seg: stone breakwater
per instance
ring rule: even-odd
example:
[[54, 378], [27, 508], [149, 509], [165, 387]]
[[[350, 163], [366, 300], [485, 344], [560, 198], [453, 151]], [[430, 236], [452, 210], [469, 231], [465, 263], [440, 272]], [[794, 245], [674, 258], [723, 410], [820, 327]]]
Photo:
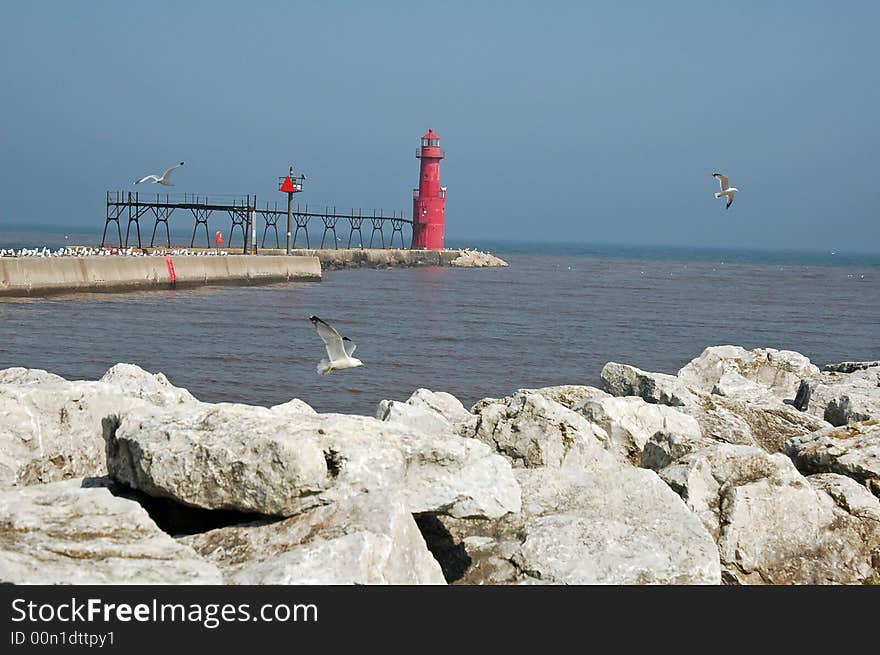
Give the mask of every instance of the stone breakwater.
[[402, 584], [823, 584], [849, 584], [880, 580], [880, 364], [854, 361], [822, 371], [796, 352], [721, 346], [708, 348], [673, 376], [610, 361], [601, 371], [602, 388], [580, 385], [518, 390], [503, 398], [484, 398], [468, 409], [449, 393], [418, 388], [407, 400], [381, 400], [374, 417], [319, 413], [297, 398], [273, 407], [203, 403], [165, 378], [130, 364], [116, 364], [98, 381], [69, 381], [43, 370], [13, 368], [0, 371], [0, 581], [17, 583]]
[[[377, 249], [342, 248], [338, 249], [318, 249], [314, 250], [300, 249], [291, 252], [296, 255], [318, 257], [324, 269], [444, 266], [473, 268], [492, 267], [507, 267], [508, 263], [492, 254], [470, 249], [449, 249], [437, 251], [401, 249]], [[264, 249], [263, 253], [284, 254], [284, 250]]]

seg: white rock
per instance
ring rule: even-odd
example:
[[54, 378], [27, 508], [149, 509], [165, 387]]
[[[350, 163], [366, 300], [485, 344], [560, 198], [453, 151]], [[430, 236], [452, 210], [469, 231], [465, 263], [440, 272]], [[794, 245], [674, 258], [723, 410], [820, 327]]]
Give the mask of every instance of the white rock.
[[189, 547], [177, 542], [158, 528], [142, 507], [135, 502], [113, 496], [107, 488], [84, 488], [82, 479], [20, 488], [0, 493], [0, 581], [26, 584], [221, 584], [221, 574], [215, 566], [203, 560]]
[[610, 397], [609, 393], [595, 387], [584, 385], [561, 385], [534, 389], [519, 389], [516, 393], [521, 394], [525, 393], [541, 395], [546, 399], [560, 404], [569, 409], [571, 409], [587, 398], [591, 398]]
[[782, 454], [770, 454], [756, 447], [719, 444], [687, 455], [658, 473], [682, 497], [717, 541], [727, 582], [785, 584], [853, 583], [865, 579], [871, 572], [873, 553], [880, 545], [880, 530], [873, 534], [869, 525], [839, 508], [830, 495], [813, 487], [794, 467], [791, 461]]
[[418, 388], [405, 403], [409, 405], [432, 411], [440, 415], [451, 424], [455, 424], [472, 420], [472, 415], [455, 396], [446, 392], [437, 392], [422, 388]]
[[666, 374], [647, 372], [635, 367], [610, 361], [603, 368], [601, 372], [604, 388], [614, 396], [638, 396], [647, 402], [672, 406], [685, 406], [693, 403], [693, 393], [675, 376]]
[[773, 393], [769, 387], [764, 386], [746, 378], [737, 372], [725, 371], [713, 386], [711, 392], [713, 394], [763, 407], [770, 406], [777, 406], [782, 404], [779, 397]]
[[0, 370], [0, 385], [5, 384], [11, 384], [19, 386], [34, 386], [49, 383], [63, 383], [67, 381], [62, 377], [41, 369], [31, 369], [20, 367], [14, 367]]
[[119, 363], [110, 368], [99, 381], [116, 388], [124, 395], [131, 397], [140, 398], [158, 406], [164, 406], [199, 402], [187, 389], [176, 387], [170, 383], [164, 374], [160, 373], [152, 374], [135, 365], [124, 363]]
[[817, 375], [819, 371], [817, 367], [811, 364], [808, 358], [794, 351], [770, 349], [756, 349], [748, 351], [739, 346], [726, 345], [706, 348], [700, 356], [694, 359], [678, 371], [678, 377], [685, 385], [707, 392], [711, 391], [725, 373], [736, 373], [749, 380], [767, 388], [781, 399], [790, 399], [794, 398], [801, 380]]
[[634, 463], [638, 463], [643, 449], [649, 438], [658, 431], [666, 431], [676, 433], [686, 437], [699, 438], [702, 434], [697, 420], [673, 408], [664, 405], [650, 404], [636, 396], [586, 399], [577, 409], [589, 421], [601, 427], [608, 436], [607, 447], [621, 458]]
[[287, 402], [270, 407], [270, 411], [277, 414], [293, 416], [304, 413], [309, 414], [317, 414], [316, 410], [306, 403], [298, 398], [294, 398]]
[[656, 471], [663, 469], [689, 454], [710, 446], [714, 443], [710, 438], [689, 436], [663, 430], [651, 435], [642, 452], [639, 465], [643, 468], [647, 468]]
[[809, 433], [830, 426], [825, 421], [799, 411], [791, 406], [777, 401], [767, 404], [755, 404], [729, 398], [715, 394], [696, 393], [696, 404], [683, 409], [697, 420], [704, 436], [724, 442], [745, 445], [757, 445], [770, 452], [781, 452], [786, 440], [792, 437]]
[[740, 415], [744, 413], [749, 415], [753, 412], [747, 405], [712, 394], [698, 394], [696, 405], [686, 408], [687, 413], [695, 418], [700, 426], [703, 436], [722, 442], [741, 445], [757, 445], [749, 422]]
[[800, 470], [809, 473], [837, 473], [849, 476], [866, 485], [880, 497], [880, 422], [874, 420], [855, 423], [840, 427], [832, 427], [802, 436], [793, 438], [786, 442], [785, 451]]
[[399, 488], [411, 513], [447, 513], [454, 516], [498, 516], [520, 509], [519, 489], [507, 461], [479, 442], [451, 435], [433, 436], [416, 433], [400, 425], [363, 417], [334, 414], [297, 414], [294, 420], [258, 406], [201, 404], [172, 410], [141, 409], [125, 414], [108, 445], [108, 465], [112, 476], [153, 496], [169, 497], [193, 506], [288, 516], [358, 493]]
[[575, 459], [583, 466], [606, 466], [614, 460], [605, 452], [603, 444], [608, 442], [608, 436], [602, 429], [586, 420], [583, 416], [537, 393], [518, 393], [496, 402], [479, 403], [476, 407], [479, 419], [473, 436], [508, 458], [515, 467], [560, 467], [567, 459], [572, 466]]
[[50, 482], [76, 477], [106, 475], [102, 422], [105, 417], [137, 405], [146, 405], [145, 401], [123, 395], [116, 389], [104, 383], [78, 381], [70, 382], [54, 376], [45, 376], [40, 373], [26, 381], [24, 376], [17, 376], [18, 383], [0, 384], [0, 488]]
[[440, 414], [421, 406], [390, 400], [381, 400], [377, 407], [376, 418], [381, 421], [391, 422], [418, 433], [435, 436], [440, 435], [451, 435], [455, 433], [455, 428]]
[[454, 259], [449, 263], [453, 266], [462, 267], [485, 267], [489, 266], [493, 267], [497, 266], [504, 267], [508, 266], [507, 262], [491, 254], [473, 250], [460, 251], [459, 256]]
[[126, 413], [108, 437], [107, 463], [110, 474], [120, 482], [153, 496], [171, 498], [188, 505], [210, 509], [228, 509], [273, 515], [291, 515], [320, 503], [316, 495], [330, 486], [331, 478], [324, 452], [315, 434], [298, 434], [296, 439], [288, 438], [286, 418], [261, 407], [216, 406], [205, 404], [160, 408], [148, 407]]
[[466, 549], [471, 563], [457, 582], [472, 584], [548, 583], [553, 584], [718, 584], [721, 579], [718, 551], [712, 539], [698, 520], [653, 472], [622, 465], [608, 469], [588, 471], [567, 468], [556, 470], [545, 468], [516, 470], [523, 492], [523, 513], [494, 521], [461, 521], [442, 519], [451, 531], [451, 536]]
[[[815, 487], [828, 493], [837, 504], [841, 508], [851, 515], [875, 524], [880, 530], [880, 500], [863, 486], [848, 476], [831, 473], [808, 475], [807, 480]], [[874, 566], [880, 568], [880, 562]], [[877, 552], [878, 558], [880, 558], [880, 551]]]
[[477, 440], [448, 435], [433, 437], [369, 418], [329, 414], [319, 416], [314, 426], [303, 426], [304, 430], [324, 431], [320, 438], [325, 449], [340, 464], [334, 488], [323, 495], [328, 498], [377, 489], [388, 490], [400, 485], [408, 509], [414, 514], [431, 513], [462, 517], [470, 516], [496, 518], [520, 510], [520, 491], [507, 460]]
[[70, 381], [42, 370], [17, 368], [0, 371], [0, 487], [41, 483], [83, 476], [99, 476], [107, 474], [102, 423], [104, 419], [134, 407], [151, 405], [172, 406], [199, 402], [186, 390], [172, 386], [162, 373], [152, 374], [132, 364], [116, 364], [98, 381]]
[[834, 373], [823, 373], [819, 377], [801, 382], [809, 389], [809, 400], [805, 411], [826, 421], [833, 425], [844, 425], [848, 423], [873, 419], [880, 420], [880, 367], [869, 367], [864, 369], [857, 369], [850, 374]]
[[204, 557], [222, 569], [227, 584], [317, 584], [326, 585], [355, 584], [446, 584], [439, 565], [428, 550], [412, 516], [400, 498], [379, 492], [360, 494], [331, 505], [315, 508], [295, 517], [264, 525], [248, 525], [222, 528], [181, 539]]

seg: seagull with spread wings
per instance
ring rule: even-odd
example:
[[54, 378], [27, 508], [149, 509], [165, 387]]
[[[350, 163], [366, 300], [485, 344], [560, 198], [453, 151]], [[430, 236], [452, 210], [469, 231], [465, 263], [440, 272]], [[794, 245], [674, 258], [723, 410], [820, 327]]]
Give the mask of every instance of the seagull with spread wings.
[[167, 169], [161, 176], [153, 175], [148, 175], [134, 182], [134, 184], [139, 184], [151, 180], [155, 183], [161, 184], [167, 186], [175, 186], [170, 180], [171, 174], [175, 168], [185, 165], [182, 160], [180, 163]]
[[352, 356], [357, 346], [348, 337], [343, 337], [330, 325], [318, 317], [313, 315], [308, 318], [317, 329], [318, 334], [324, 342], [329, 359], [321, 359], [316, 369], [319, 374], [326, 375], [334, 371], [363, 365], [362, 361]]
[[730, 207], [738, 190], [737, 188], [729, 186], [729, 180], [727, 176], [716, 172], [712, 176], [719, 180], [721, 191], [714, 194], [716, 199], [726, 195], [727, 197], [726, 209]]

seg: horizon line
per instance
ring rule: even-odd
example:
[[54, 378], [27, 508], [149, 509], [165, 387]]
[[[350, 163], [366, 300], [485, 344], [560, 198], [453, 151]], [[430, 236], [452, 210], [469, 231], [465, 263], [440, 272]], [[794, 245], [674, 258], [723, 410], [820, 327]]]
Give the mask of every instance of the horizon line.
[[[834, 253], [860, 255], [880, 255], [880, 250], [861, 250], [844, 247], [827, 248], [787, 246], [735, 245], [689, 244], [601, 241], [562, 241], [557, 239], [537, 238], [507, 238], [472, 236], [447, 236], [444, 241], [456, 243], [464, 241], [479, 242], [491, 244], [525, 246], [531, 244], [542, 246], [554, 246], [566, 248], [591, 247], [625, 248], [663, 248], [684, 250], [689, 249], [729, 251], [782, 252], [798, 253], [829, 254]], [[2, 241], [4, 232], [24, 233], [29, 232], [41, 233], [54, 232], [60, 234], [82, 234], [103, 232], [103, 227], [94, 230], [79, 226], [67, 226], [52, 224], [27, 225], [18, 223], [11, 223], [0, 229], [0, 241]], [[172, 231], [172, 233], [182, 235], [189, 234], [188, 230]]]

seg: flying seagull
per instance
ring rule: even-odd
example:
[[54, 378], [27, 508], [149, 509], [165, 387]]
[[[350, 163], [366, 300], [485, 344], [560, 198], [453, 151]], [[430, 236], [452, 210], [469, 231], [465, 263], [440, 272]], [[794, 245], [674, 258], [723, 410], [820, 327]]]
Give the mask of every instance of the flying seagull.
[[729, 180], [727, 176], [716, 172], [712, 176], [719, 180], [721, 191], [714, 194], [716, 199], [726, 195], [727, 197], [726, 209], [730, 207], [738, 190], [737, 188], [729, 186]]
[[167, 169], [162, 175], [161, 177], [154, 175], [148, 175], [134, 182], [134, 184], [139, 184], [151, 180], [155, 183], [161, 184], [167, 186], [174, 186], [170, 181], [170, 177], [173, 170], [180, 166], [184, 166], [184, 162], [180, 162], [180, 163]]
[[329, 358], [320, 360], [316, 369], [319, 374], [326, 375], [334, 371], [363, 365], [362, 361], [352, 356], [357, 346], [349, 339], [342, 336], [330, 325], [318, 317], [313, 315], [308, 318], [317, 329], [318, 334], [324, 342]]

